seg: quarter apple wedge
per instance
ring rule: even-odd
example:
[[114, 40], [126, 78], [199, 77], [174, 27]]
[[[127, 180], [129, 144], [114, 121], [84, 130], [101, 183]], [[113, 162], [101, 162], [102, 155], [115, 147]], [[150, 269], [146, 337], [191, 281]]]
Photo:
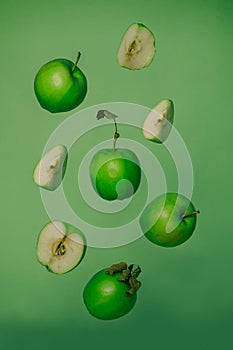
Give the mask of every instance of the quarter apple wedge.
[[118, 53], [118, 61], [120, 65], [131, 70], [138, 70], [145, 67], [149, 66], [151, 63], [155, 54], [155, 39], [153, 33], [144, 25], [140, 23], [135, 23], [129, 27], [122, 40]]
[[143, 125], [142, 132], [145, 138], [151, 141], [158, 143], [163, 143], [168, 137], [172, 127], [174, 116], [174, 105], [172, 101], [168, 99], [165, 99], [158, 104], [154, 108], [148, 115], [145, 120]]
[[46, 266], [48, 270], [56, 274], [62, 274], [67, 272], [71, 270], [79, 264], [84, 256], [85, 252], [85, 240], [83, 234], [79, 230], [68, 224], [59, 221], [51, 222], [44, 227], [40, 233], [37, 245], [37, 256], [39, 261], [42, 265]]
[[36, 185], [45, 189], [52, 191], [56, 189], [61, 183], [65, 173], [68, 153], [67, 148], [63, 145], [58, 145], [51, 150], [45, 154], [36, 167], [34, 173], [34, 181]]

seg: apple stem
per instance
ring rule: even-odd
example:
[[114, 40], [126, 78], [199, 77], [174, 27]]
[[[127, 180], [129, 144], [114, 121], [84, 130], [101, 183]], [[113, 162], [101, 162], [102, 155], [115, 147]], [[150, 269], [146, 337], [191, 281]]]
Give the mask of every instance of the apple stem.
[[201, 213], [200, 212], [200, 210], [196, 210], [198, 211], [194, 211], [190, 213], [182, 215], [182, 219], [183, 219], [190, 216], [197, 214]]
[[116, 148], [116, 143], [117, 139], [121, 136], [120, 135], [118, 132], [117, 124], [115, 119], [114, 118], [115, 131], [114, 135], [113, 148], [114, 152]]
[[77, 57], [73, 67], [72, 69], [72, 73], [74, 71], [77, 66], [78, 63], [81, 55], [81, 53], [82, 52], [78, 51]]

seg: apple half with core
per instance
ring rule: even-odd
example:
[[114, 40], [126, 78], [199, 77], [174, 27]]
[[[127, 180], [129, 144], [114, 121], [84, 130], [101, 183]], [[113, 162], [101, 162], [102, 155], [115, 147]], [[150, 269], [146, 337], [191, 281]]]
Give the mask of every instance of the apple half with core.
[[137, 292], [141, 285], [141, 282], [136, 279], [141, 272], [140, 267], [132, 264], [128, 268], [126, 262], [120, 262], [122, 263], [112, 265], [110, 268], [104, 269], [96, 273], [89, 281], [85, 287], [83, 293], [83, 297], [84, 303], [89, 313], [96, 318], [103, 320], [112, 320], [123, 316], [130, 312], [136, 303], [137, 297]]
[[118, 63], [123, 67], [127, 68], [131, 70], [138, 70], [145, 67], [149, 66], [151, 63], [155, 54], [155, 39], [153, 33], [144, 25], [140, 23], [134, 23], [129, 27], [122, 40], [118, 53]]
[[153, 108], [146, 118], [143, 125], [142, 132], [144, 137], [148, 140], [158, 143], [163, 143], [168, 137], [172, 127], [174, 116], [174, 105], [172, 101], [166, 98]]
[[167, 193], [161, 195], [152, 201], [144, 210], [140, 218], [140, 226], [147, 239], [156, 244], [165, 247], [172, 247], [180, 245], [189, 239], [195, 229], [197, 218], [197, 214], [201, 212], [195, 208], [188, 198], [180, 194], [174, 193]]
[[45, 189], [52, 191], [56, 189], [61, 183], [65, 173], [66, 169], [68, 153], [67, 148], [63, 145], [58, 145], [45, 154], [39, 162], [36, 167], [34, 171], [34, 176], [33, 174], [35, 184]]
[[93, 157], [90, 164], [90, 174], [91, 182], [95, 191], [104, 199], [110, 201], [118, 199], [122, 200], [131, 197], [137, 190], [139, 186], [141, 178], [141, 170], [139, 160], [133, 151], [126, 149], [115, 149], [116, 141], [119, 136], [115, 119], [115, 115], [111, 114], [114, 116], [114, 121], [116, 130], [114, 136], [113, 149], [103, 149], [97, 152]]
[[65, 112], [76, 108], [85, 98], [87, 91], [87, 80], [84, 74], [77, 66], [81, 54], [79, 52], [75, 63], [63, 58], [55, 59], [47, 63], [41, 67], [36, 75], [34, 82], [34, 90], [39, 103], [40, 103], [41, 107], [53, 113]]
[[86, 248], [85, 238], [82, 232], [76, 228], [69, 224], [58, 221], [54, 221], [49, 223], [44, 227], [40, 233], [39, 238], [37, 244], [37, 257], [39, 261], [42, 265], [46, 266], [49, 271], [58, 274], [62, 274], [68, 272], [74, 268], [80, 263], [84, 256]]

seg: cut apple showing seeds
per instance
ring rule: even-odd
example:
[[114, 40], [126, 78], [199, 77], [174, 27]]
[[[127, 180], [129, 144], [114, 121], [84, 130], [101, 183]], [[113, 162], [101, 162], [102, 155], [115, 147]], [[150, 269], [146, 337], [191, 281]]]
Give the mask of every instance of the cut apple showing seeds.
[[144, 67], [149, 66], [152, 61], [155, 54], [155, 39], [153, 33], [144, 25], [140, 23], [136, 23], [131, 25], [125, 34], [122, 40], [118, 53], [118, 61], [120, 65], [129, 69], [134, 70], [138, 70]]
[[34, 173], [34, 182], [39, 186], [48, 190], [54, 191], [61, 183], [65, 173], [67, 161], [67, 154], [68, 156], [67, 148], [63, 145], [58, 145], [51, 150], [45, 154], [36, 167]]
[[143, 126], [142, 131], [145, 138], [151, 141], [158, 143], [163, 143], [167, 138], [171, 130], [173, 122], [174, 116], [174, 105], [172, 101], [168, 99], [165, 99], [155, 106], [148, 115], [145, 120]]
[[67, 272], [71, 270], [79, 264], [83, 258], [85, 253], [85, 239], [83, 234], [76, 228], [68, 224], [58, 221], [54, 221], [49, 223], [44, 227], [40, 233], [37, 245], [37, 256], [39, 261], [42, 265], [46, 266], [48, 270], [56, 274], [62, 274]]

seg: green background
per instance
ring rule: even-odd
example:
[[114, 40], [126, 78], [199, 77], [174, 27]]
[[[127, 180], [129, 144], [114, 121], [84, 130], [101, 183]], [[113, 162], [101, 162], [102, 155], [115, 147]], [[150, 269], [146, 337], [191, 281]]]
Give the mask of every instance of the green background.
[[[1, 347], [9, 349], [68, 349], [83, 346], [87, 349], [133, 349], [148, 348], [149, 344], [157, 349], [231, 349], [233, 312], [232, 249], [233, 240], [231, 220], [232, 216], [232, 57], [233, 13], [231, 0], [161, 1], [140, 1], [119, 0], [114, 2], [106, 1], [10, 1], [0, 4], [1, 74], [0, 84], [1, 102], [1, 246], [0, 331]], [[78, 50], [82, 51], [80, 66], [87, 75], [89, 86], [88, 94], [84, 102], [77, 110], [103, 102], [119, 101], [132, 102], [152, 108], [159, 100], [168, 97], [175, 102], [175, 125], [188, 147], [193, 163], [195, 178], [193, 201], [201, 211], [197, 228], [192, 238], [182, 246], [172, 249], [159, 248], [142, 238], [129, 245], [113, 249], [89, 248], [85, 258], [79, 267], [68, 274], [61, 276], [49, 274], [36, 260], [36, 242], [39, 231], [49, 220], [43, 207], [39, 192], [32, 180], [33, 169], [50, 134], [72, 112], [54, 116], [39, 107], [33, 92], [33, 79], [40, 66], [51, 59], [61, 57], [74, 60]], [[95, 320], [87, 312], [82, 301], [83, 286], [96, 271], [121, 260], [140, 263], [143, 271], [141, 278], [143, 286], [139, 292], [137, 304], [132, 313], [118, 320], [108, 322]], [[143, 22], [154, 32], [156, 37], [157, 54], [151, 66], [138, 72], [131, 72], [118, 66], [116, 56], [121, 37], [126, 29], [132, 22]], [[158, 145], [156, 151], [164, 161], [169, 190], [177, 190], [176, 173]], [[136, 131], [131, 133], [133, 137], [153, 149]]]

